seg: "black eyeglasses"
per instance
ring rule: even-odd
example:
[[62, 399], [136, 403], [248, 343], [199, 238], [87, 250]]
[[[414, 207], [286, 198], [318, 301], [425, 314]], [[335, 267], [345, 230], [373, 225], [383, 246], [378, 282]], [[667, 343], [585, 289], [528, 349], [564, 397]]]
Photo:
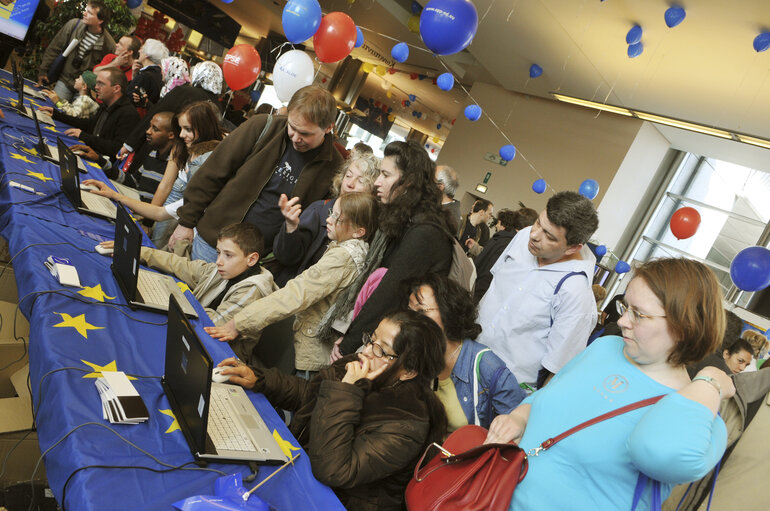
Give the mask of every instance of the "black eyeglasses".
[[386, 357], [390, 361], [397, 359], [399, 355], [386, 353], [381, 345], [372, 338], [371, 334], [364, 332], [362, 336], [363, 342], [365, 346], [372, 345], [372, 351], [375, 357], [380, 358]]

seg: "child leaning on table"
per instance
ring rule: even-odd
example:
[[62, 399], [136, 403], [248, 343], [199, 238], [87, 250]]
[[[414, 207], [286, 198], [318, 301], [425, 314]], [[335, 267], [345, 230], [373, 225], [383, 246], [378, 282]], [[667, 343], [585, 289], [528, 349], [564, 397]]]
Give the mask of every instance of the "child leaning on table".
[[91, 94], [95, 87], [96, 79], [96, 75], [91, 71], [85, 71], [80, 76], [75, 79], [74, 85], [78, 95], [71, 103], [69, 101], [60, 99], [58, 95], [53, 90], [43, 89], [42, 92], [48, 96], [55, 104], [57, 108], [66, 114], [74, 117], [85, 118], [89, 117], [98, 110], [99, 104], [92, 98]]
[[339, 293], [353, 283], [363, 269], [369, 245], [377, 226], [377, 200], [371, 193], [351, 192], [340, 197], [335, 203], [326, 222], [328, 239], [332, 240], [320, 260], [290, 281], [282, 288], [269, 296], [253, 302], [227, 322], [220, 326], [204, 328], [211, 336], [222, 341], [238, 342], [243, 336], [255, 337], [266, 327], [296, 313], [294, 325], [295, 369], [308, 378], [315, 372], [328, 365], [332, 346], [322, 342], [316, 337], [319, 325], [323, 323]]
[[[161, 250], [145, 247], [141, 249], [141, 261], [149, 267], [171, 274], [188, 284], [197, 300], [203, 305], [207, 313], [215, 325], [224, 325], [249, 304], [270, 294], [278, 289], [270, 272], [259, 264], [260, 253], [264, 250], [263, 234], [252, 224], [241, 223], [228, 225], [220, 230], [217, 240], [217, 259], [214, 264], [200, 260], [192, 260]], [[262, 333], [258, 331], [248, 336], [243, 336], [230, 344], [236, 355], [246, 363], [252, 363], [252, 351]], [[113, 242], [107, 242], [102, 245], [109, 247]]]

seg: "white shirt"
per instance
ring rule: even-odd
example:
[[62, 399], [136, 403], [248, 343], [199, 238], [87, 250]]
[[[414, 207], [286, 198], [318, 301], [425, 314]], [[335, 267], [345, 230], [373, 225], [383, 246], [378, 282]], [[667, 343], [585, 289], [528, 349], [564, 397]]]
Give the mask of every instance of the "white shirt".
[[[534, 383], [541, 366], [554, 374], [585, 347], [587, 340], [597, 321], [597, 308], [591, 288], [596, 258], [585, 244], [580, 253], [581, 258], [559, 262], [540, 267], [536, 257], [531, 254], [527, 247], [531, 228], [525, 228], [516, 235], [491, 269], [493, 279], [479, 306], [479, 322], [484, 330], [477, 341], [490, 347], [506, 364], [520, 382]], [[558, 293], [553, 294], [558, 283], [567, 273], [584, 271], [586, 276], [574, 275], [564, 280]]]

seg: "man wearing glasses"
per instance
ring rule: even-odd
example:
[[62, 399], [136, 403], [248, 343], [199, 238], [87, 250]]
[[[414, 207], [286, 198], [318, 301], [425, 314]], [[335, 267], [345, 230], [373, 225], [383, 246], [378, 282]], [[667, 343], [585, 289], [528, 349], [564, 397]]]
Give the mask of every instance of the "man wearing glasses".
[[533, 226], [520, 230], [491, 269], [493, 277], [489, 288], [479, 304], [479, 323], [484, 327], [478, 341], [490, 347], [506, 364], [525, 388], [532, 390], [542, 386], [573, 357], [583, 349], [597, 319], [597, 311], [591, 287], [595, 258], [586, 243], [598, 227], [598, 216], [590, 200], [574, 192], [560, 192], [551, 197]]

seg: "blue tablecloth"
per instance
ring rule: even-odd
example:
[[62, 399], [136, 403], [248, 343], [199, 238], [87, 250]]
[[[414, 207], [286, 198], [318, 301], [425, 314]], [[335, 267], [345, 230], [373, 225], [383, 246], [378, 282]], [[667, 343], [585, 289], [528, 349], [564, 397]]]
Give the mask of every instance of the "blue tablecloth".
[[[92, 421], [110, 426], [127, 439], [173, 467], [193, 461], [189, 448], [177, 425], [158, 378], [139, 378], [133, 381], [149, 410], [150, 420], [140, 425], [111, 425], [102, 418], [101, 404], [94, 382], [100, 370], [117, 370], [136, 375], [161, 377], [164, 367], [166, 315], [128, 309], [109, 268], [112, 259], [94, 253], [96, 242], [114, 237], [114, 224], [75, 212], [60, 190], [59, 168], [36, 157], [34, 123], [8, 108], [11, 93], [8, 73], [0, 73], [0, 101], [6, 120], [0, 122], [0, 234], [8, 241], [20, 297], [20, 309], [30, 322], [29, 349], [31, 384], [41, 451], [51, 450], [44, 458], [49, 484], [60, 504], [66, 483], [65, 507], [69, 510], [171, 510], [171, 503], [192, 495], [213, 493], [217, 473], [177, 470], [162, 474], [135, 468], [88, 468], [71, 475], [80, 467], [95, 465], [167, 469], [99, 425], [79, 426]], [[304, 452], [292, 467], [285, 469], [255, 493], [277, 510], [343, 509], [331, 490], [315, 480]], [[83, 289], [62, 287], [42, 263], [50, 255], [70, 258], [78, 270]], [[248, 393], [270, 429], [295, 451], [299, 446], [264, 395]], [[188, 290], [201, 318], [192, 322], [215, 362], [232, 355], [229, 345], [211, 339], [202, 328], [212, 323]], [[44, 134], [53, 144], [57, 135], [70, 144], [76, 142], [63, 136], [64, 126], [58, 122], [55, 128], [44, 128]], [[228, 473], [250, 473], [246, 465], [208, 465]], [[32, 187], [43, 196], [8, 186], [10, 180]], [[276, 467], [260, 467], [258, 482], [273, 472]], [[107, 181], [97, 167], [90, 167], [90, 176]]]

